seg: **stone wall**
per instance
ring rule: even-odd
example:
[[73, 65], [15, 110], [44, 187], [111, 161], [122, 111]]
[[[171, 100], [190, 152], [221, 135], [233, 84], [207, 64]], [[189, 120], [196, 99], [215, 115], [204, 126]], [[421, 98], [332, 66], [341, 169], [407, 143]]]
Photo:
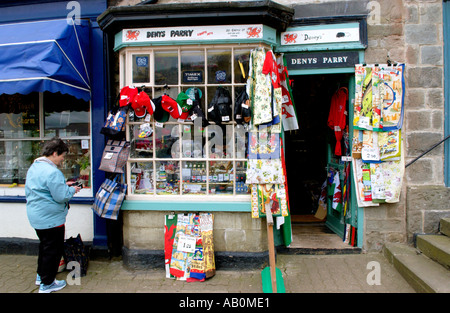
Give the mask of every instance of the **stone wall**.
[[[214, 247], [216, 258], [216, 264], [218, 268], [245, 267], [245, 263], [250, 263], [256, 266], [265, 264], [267, 257], [267, 235], [265, 219], [256, 219], [252, 218], [250, 213], [230, 212], [214, 212], [214, 225], [213, 229]], [[147, 211], [123, 211], [123, 220], [124, 262], [128, 267], [155, 266], [158, 267], [163, 259], [164, 243], [164, 216], [171, 212]]]
[[[253, 219], [248, 212], [243, 213], [235, 212], [214, 212], [214, 225], [213, 236], [215, 240], [215, 251], [255, 252], [259, 252], [267, 250], [267, 235], [266, 231], [265, 220], [261, 219]], [[123, 211], [123, 227], [124, 245], [131, 249], [164, 250], [164, 216], [171, 212], [147, 211]]]
[[[443, 40], [442, 1], [384, 1], [378, 1], [381, 15], [378, 23], [369, 23], [368, 28], [369, 45], [365, 54], [367, 63], [382, 63], [388, 58], [394, 62], [406, 63], [405, 80], [406, 78], [405, 109], [403, 133], [406, 159], [406, 165], [444, 137]], [[435, 200], [448, 198], [449, 191], [444, 185], [444, 150], [443, 144], [406, 168], [402, 200], [396, 205], [383, 205], [379, 208], [365, 209], [366, 234], [365, 239], [368, 248], [379, 249], [383, 241], [412, 242], [414, 233], [437, 231], [437, 216], [450, 213], [449, 207], [446, 203]]]

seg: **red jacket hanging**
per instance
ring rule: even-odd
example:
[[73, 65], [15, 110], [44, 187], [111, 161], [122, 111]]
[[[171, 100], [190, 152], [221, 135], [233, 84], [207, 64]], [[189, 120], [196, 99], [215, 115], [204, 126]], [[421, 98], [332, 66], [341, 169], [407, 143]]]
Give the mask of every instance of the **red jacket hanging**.
[[335, 155], [340, 156], [342, 155], [341, 146], [342, 132], [346, 126], [346, 105], [348, 98], [348, 89], [344, 87], [340, 87], [335, 93], [332, 97], [331, 102], [330, 110], [327, 124], [330, 128], [334, 130], [336, 139]]

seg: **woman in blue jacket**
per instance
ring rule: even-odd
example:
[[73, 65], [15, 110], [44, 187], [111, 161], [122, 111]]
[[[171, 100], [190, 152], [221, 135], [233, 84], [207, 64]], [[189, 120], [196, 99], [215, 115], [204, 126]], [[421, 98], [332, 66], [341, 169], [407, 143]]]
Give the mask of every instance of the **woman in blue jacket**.
[[59, 290], [65, 287], [66, 283], [64, 280], [57, 280], [55, 279], [59, 265], [64, 249], [65, 222], [69, 207], [68, 202], [81, 188], [68, 186], [62, 173], [58, 168], [62, 163], [68, 151], [68, 146], [60, 139], [56, 137], [45, 143], [42, 152], [42, 157], [37, 158], [28, 170], [25, 185], [25, 190], [27, 202], [27, 213], [30, 224], [35, 229], [40, 241], [36, 282], [40, 284], [39, 293], [47, 293]]

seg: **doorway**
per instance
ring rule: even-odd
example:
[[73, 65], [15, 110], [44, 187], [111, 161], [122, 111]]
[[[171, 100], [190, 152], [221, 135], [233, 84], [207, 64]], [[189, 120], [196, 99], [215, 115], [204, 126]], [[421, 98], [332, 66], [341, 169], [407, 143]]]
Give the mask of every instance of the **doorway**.
[[[325, 217], [316, 214], [319, 209], [319, 198], [326, 188], [330, 158], [335, 159], [334, 150], [336, 143], [334, 131], [327, 124], [333, 94], [341, 87], [348, 88], [354, 74], [335, 74], [299, 75], [290, 77], [292, 93], [296, 110], [299, 126], [298, 130], [285, 132], [285, 152], [289, 198], [289, 203], [291, 216], [293, 240], [291, 247], [301, 247], [309, 249], [345, 249], [352, 248], [347, 244], [343, 243], [343, 235], [342, 231], [345, 224], [344, 218], [328, 208]], [[348, 147], [342, 139], [341, 144], [343, 155]], [[349, 114], [347, 114], [347, 124], [348, 125]]]

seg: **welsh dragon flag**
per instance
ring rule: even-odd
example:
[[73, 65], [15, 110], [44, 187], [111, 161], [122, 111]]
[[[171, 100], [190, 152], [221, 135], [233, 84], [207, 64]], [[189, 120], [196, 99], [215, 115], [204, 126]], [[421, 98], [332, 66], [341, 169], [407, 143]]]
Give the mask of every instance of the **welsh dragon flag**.
[[285, 131], [290, 130], [295, 130], [299, 128], [297, 118], [295, 107], [290, 86], [289, 85], [289, 77], [285, 59], [283, 54], [278, 54], [277, 59], [278, 69], [280, 77], [282, 93], [282, 118], [283, 128]]

